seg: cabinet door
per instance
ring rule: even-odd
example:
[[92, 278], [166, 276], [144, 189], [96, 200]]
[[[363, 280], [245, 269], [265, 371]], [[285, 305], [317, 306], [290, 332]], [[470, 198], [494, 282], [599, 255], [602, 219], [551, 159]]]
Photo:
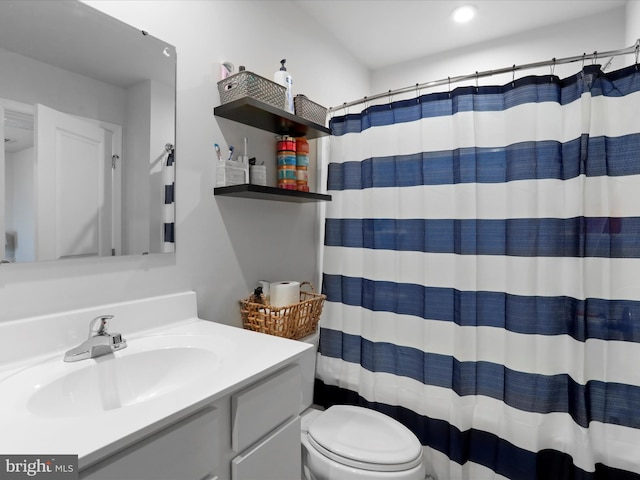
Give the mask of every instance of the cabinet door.
[[217, 410], [212, 407], [207, 407], [199, 412], [150, 436], [80, 473], [80, 479], [85, 480], [199, 480], [205, 478], [216, 478], [215, 474], [218, 467], [218, 455], [219, 443], [218, 439]]
[[301, 378], [299, 365], [293, 365], [255, 384], [232, 396], [232, 446], [235, 452], [240, 452], [257, 441], [286, 420], [298, 415], [300, 402]]
[[250, 449], [232, 460], [232, 480], [299, 480], [301, 476], [301, 434], [300, 417], [298, 416], [283, 425]]

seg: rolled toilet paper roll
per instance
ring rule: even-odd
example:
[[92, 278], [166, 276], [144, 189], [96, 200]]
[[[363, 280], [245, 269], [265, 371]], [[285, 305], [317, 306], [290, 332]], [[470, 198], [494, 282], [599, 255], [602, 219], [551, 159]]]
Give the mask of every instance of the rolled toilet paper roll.
[[280, 307], [299, 303], [300, 299], [300, 283], [293, 281], [281, 281], [279, 282], [272, 282], [269, 287], [270, 297], [270, 304], [276, 307]]

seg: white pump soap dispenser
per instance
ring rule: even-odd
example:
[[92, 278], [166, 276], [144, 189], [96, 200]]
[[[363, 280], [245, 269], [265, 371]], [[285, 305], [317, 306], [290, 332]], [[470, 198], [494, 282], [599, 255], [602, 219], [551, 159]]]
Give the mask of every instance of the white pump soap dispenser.
[[285, 99], [285, 110], [291, 113], [294, 113], [294, 107], [293, 92], [292, 88], [293, 84], [293, 79], [291, 75], [287, 71], [285, 65], [286, 59], [280, 60], [281, 66], [279, 70], [274, 73], [274, 82], [279, 84], [286, 88]]

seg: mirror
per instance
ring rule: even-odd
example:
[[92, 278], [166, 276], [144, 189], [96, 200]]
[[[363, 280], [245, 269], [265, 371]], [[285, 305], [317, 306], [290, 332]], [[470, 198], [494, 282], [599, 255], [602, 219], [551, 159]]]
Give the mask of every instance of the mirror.
[[0, 6], [0, 132], [4, 140], [4, 149], [0, 149], [0, 239], [5, 248], [0, 250], [0, 262], [32, 262], [68, 258], [174, 252], [174, 178], [176, 52], [174, 47], [76, 0], [49, 1], [2, 0]]

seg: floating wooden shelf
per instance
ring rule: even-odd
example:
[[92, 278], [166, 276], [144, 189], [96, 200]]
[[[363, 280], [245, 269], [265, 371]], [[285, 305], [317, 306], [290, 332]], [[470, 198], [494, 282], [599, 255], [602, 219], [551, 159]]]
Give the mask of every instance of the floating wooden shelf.
[[239, 197], [264, 200], [282, 201], [296, 203], [306, 203], [322, 201], [331, 201], [331, 195], [282, 189], [281, 188], [249, 184], [243, 184], [230, 186], [214, 188], [214, 195]]
[[280, 135], [287, 135], [295, 137], [306, 136], [309, 140], [331, 134], [331, 130], [325, 127], [250, 97], [245, 97], [214, 108], [214, 115], [244, 124]]

